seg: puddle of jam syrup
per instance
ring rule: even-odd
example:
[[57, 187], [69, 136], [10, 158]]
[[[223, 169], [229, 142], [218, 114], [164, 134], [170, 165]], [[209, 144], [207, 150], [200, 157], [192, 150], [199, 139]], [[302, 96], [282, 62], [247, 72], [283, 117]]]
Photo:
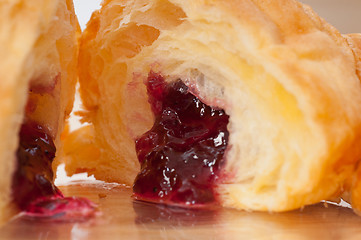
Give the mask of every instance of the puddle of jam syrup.
[[20, 134], [20, 140], [17, 152], [17, 168], [13, 176], [12, 187], [13, 200], [20, 210], [24, 211], [27, 217], [38, 217], [63, 221], [75, 221], [88, 218], [94, 215], [96, 211], [96, 207], [94, 203], [84, 198], [68, 197], [64, 197], [58, 188], [54, 185], [53, 180], [52, 162], [55, 156], [56, 148], [51, 137], [43, 127], [31, 121], [25, 121], [21, 127]]
[[138, 159], [141, 165], [141, 170], [134, 181], [133, 190], [136, 199], [182, 206], [186, 205], [194, 207], [203, 206], [215, 202], [216, 198], [214, 189], [220, 170], [224, 164], [225, 160], [223, 156], [227, 147], [229, 134], [227, 127], [229, 117], [223, 110], [213, 108], [200, 101], [197, 97], [191, 94], [187, 86], [180, 80], [168, 84], [160, 74], [150, 72], [147, 81], [147, 90], [152, 110], [155, 116], [155, 122], [152, 129], [136, 140], [136, 150]]

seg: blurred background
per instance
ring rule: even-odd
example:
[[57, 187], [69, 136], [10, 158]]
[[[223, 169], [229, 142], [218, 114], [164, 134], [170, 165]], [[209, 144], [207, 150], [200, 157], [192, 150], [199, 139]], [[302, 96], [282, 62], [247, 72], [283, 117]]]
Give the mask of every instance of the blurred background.
[[[361, 32], [361, 0], [299, 0], [302, 2], [311, 6], [320, 16], [324, 18], [333, 25], [337, 28], [343, 33], [348, 33]], [[86, 23], [89, 19], [92, 12], [100, 7], [101, 0], [74, 0], [75, 8], [77, 14], [82, 28], [84, 28]]]
[[361, 0], [301, 0], [300, 2], [307, 4], [313, 8], [319, 15], [325, 19], [334, 26], [342, 33], [357, 33], [355, 32], [361, 33]]
[[101, 0], [74, 0], [74, 3], [75, 11], [78, 17], [82, 29], [84, 29], [88, 20], [89, 20], [92, 13], [95, 9], [99, 9], [100, 7]]

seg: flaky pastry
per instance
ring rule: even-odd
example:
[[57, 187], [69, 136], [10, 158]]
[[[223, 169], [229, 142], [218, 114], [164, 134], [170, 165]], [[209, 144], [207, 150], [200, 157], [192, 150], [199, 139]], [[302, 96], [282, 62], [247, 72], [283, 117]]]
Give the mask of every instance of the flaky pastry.
[[[79, 26], [76, 18], [71, 0], [6, 0], [0, 2], [0, 70], [1, 74], [0, 93], [0, 134], [1, 139], [0, 150], [0, 223], [7, 219], [35, 197], [48, 194], [44, 189], [48, 187], [51, 191], [56, 191], [52, 185], [53, 173], [51, 169], [56, 147], [60, 147], [60, 134], [63, 129], [65, 120], [72, 110], [77, 75], [76, 66], [78, 54], [77, 38], [79, 31]], [[35, 191], [44, 191], [40, 193]]]
[[360, 157], [361, 110], [360, 59], [357, 36], [344, 36], [320, 17], [309, 7], [293, 0], [227, 0], [223, 1], [211, 0], [105, 0], [101, 9], [94, 13], [82, 37], [79, 56], [80, 90], [84, 104], [83, 119], [91, 124], [66, 136], [64, 150], [68, 173], [87, 172], [102, 180], [133, 184], [135, 198], [166, 203], [195, 206], [216, 202], [224, 206], [240, 209], [267, 211], [284, 211], [298, 208], [337, 196], [344, 190]]

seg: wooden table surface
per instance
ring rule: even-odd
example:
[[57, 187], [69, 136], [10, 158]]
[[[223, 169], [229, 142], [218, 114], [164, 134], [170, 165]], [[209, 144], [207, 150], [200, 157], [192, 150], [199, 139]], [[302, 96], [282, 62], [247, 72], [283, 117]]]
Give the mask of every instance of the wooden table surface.
[[302, 210], [276, 214], [239, 211], [228, 209], [200, 210], [190, 210], [140, 202], [132, 201], [130, 189], [118, 185], [106, 184], [79, 184], [60, 187], [65, 194], [86, 197], [97, 203], [102, 214], [83, 222], [64, 223], [35, 221], [21, 217], [15, 219], [0, 229], [0, 239], [37, 239], [41, 240], [72, 239], [93, 239], [97, 240], [110, 239], [200, 239], [224, 239], [228, 240], [237, 239], [285, 239], [289, 240], [314, 239], [361, 239], [361, 217], [355, 215], [351, 209], [332, 205], [326, 207], [322, 204], [306, 207]]

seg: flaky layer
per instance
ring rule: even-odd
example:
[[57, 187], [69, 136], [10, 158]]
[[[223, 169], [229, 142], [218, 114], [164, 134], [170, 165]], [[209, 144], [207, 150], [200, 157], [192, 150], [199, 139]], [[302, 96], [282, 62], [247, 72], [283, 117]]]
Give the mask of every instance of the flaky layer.
[[29, 118], [49, 129], [53, 137], [59, 145], [59, 138], [65, 119], [69, 114], [72, 108], [77, 73], [75, 68], [77, 57], [77, 40], [78, 24], [74, 12], [72, 0], [59, 0], [54, 1], [42, 0], [28, 1], [16, 0], [3, 2], [0, 7], [1, 18], [0, 25], [0, 51], [3, 57], [0, 59], [1, 83], [0, 93], [1, 97], [0, 106], [0, 128], [2, 143], [0, 147], [0, 219], [5, 220], [14, 212], [13, 208], [8, 206], [11, 200], [11, 181], [16, 162], [15, 155], [18, 144], [18, 133], [24, 118]]
[[[84, 118], [93, 124], [91, 140], [85, 139], [78, 145], [68, 145], [68, 157], [73, 160], [67, 167], [68, 172], [91, 171], [97, 178], [131, 184], [139, 168], [134, 149], [134, 139], [151, 128], [153, 119], [143, 82], [151, 70], [162, 74], [169, 82], [181, 78], [191, 89], [194, 94], [213, 107], [223, 108], [230, 117], [228, 129], [230, 133], [229, 148], [226, 155], [227, 162], [217, 189], [221, 203], [226, 206], [242, 209], [278, 211], [289, 210], [326, 199], [338, 194], [346, 178], [352, 174], [359, 155], [361, 114], [361, 89], [356, 67], [359, 61], [349, 43], [338, 31], [317, 16], [310, 8], [292, 0], [262, 1], [252, 0], [232, 1], [183, 1], [177, 0], [131, 1], [109, 0], [104, 2], [101, 10], [94, 13], [82, 38], [79, 64], [81, 92], [85, 107]], [[99, 150], [84, 166], [79, 153], [76, 157], [73, 150], [89, 142]], [[76, 139], [78, 134], [74, 132], [70, 139]], [[83, 134], [90, 129], [78, 131]]]

